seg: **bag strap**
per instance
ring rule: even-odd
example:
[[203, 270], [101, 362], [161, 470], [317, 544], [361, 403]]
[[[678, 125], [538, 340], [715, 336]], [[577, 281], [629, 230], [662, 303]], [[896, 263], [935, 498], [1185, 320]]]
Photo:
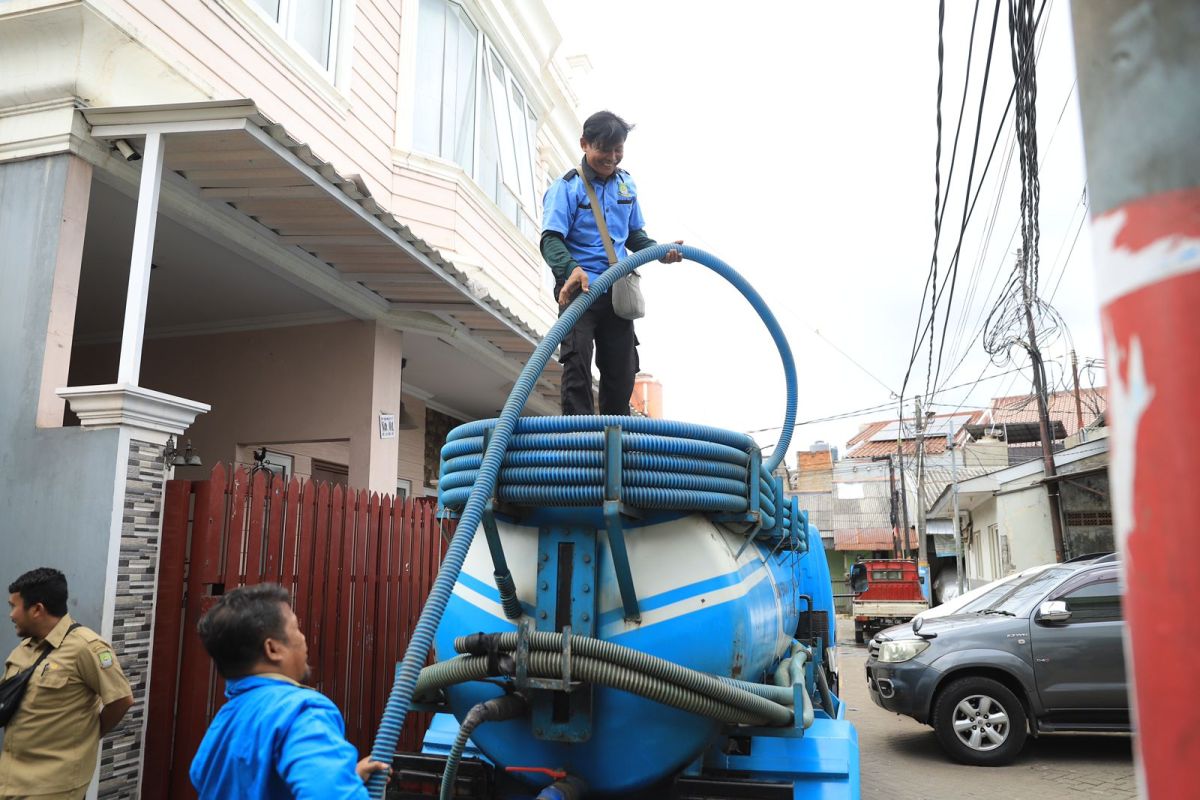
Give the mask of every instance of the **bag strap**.
[[[49, 654], [52, 650], [57, 649], [52, 647], [43, 651], [35, 662], [29, 669], [35, 670]], [[77, 628], [81, 627], [81, 623], [73, 622], [68, 628], [63, 638], [64, 640], [73, 631]]]
[[607, 227], [603, 210], [600, 208], [596, 193], [589, 180], [577, 168], [575, 172], [581, 179], [588, 195], [594, 217], [601, 236], [608, 261], [610, 265], [617, 263], [617, 259]]

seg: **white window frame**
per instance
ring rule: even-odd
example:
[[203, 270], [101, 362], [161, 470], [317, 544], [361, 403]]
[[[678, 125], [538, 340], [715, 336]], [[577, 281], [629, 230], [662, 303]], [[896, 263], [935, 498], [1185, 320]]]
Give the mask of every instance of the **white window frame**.
[[[472, 167], [469, 172], [450, 157], [443, 156], [439, 153], [422, 153], [422, 155], [452, 164], [469, 177], [490, 201], [497, 212], [518, 230], [526, 241], [536, 242], [540, 234], [541, 207], [536, 182], [537, 149], [536, 138], [539, 115], [529, 102], [530, 94], [504, 54], [467, 4], [456, 0], [443, 0], [457, 6], [476, 29], [477, 34], [475, 67], [474, 132]], [[520, 172], [524, 166], [516, 151], [516, 141], [510, 142], [511, 151], [508, 157], [516, 161], [512, 168], [513, 175], [506, 175], [504, 156], [500, 154], [496, 197], [492, 198], [482, 183], [481, 162], [484, 125], [494, 121], [485, 117], [484, 98], [484, 82], [490, 95], [495, 79], [504, 92], [503, 98], [493, 98], [493, 112], [499, 114], [501, 104], [511, 139], [513, 122], [513, 90], [519, 93], [523, 117], [520, 121], [523, 127], [528, 155], [529, 191], [522, 191]], [[500, 201], [500, 192], [508, 192], [516, 201], [516, 215], [507, 213]], [[415, 142], [415, 109], [410, 103], [407, 109], [409, 130], [413, 131], [411, 138]], [[500, 64], [504, 73], [497, 79], [493, 77], [491, 60], [493, 56]], [[406, 4], [406, 11], [418, 9], [419, 1]], [[414, 66], [419, 57], [414, 43]], [[418, 14], [416, 25], [421, 25]], [[516, 187], [511, 186], [514, 179], [517, 183]]]
[[[306, 79], [311, 86], [343, 113], [349, 112], [350, 101], [343, 91], [349, 86], [353, 49], [353, 21], [355, 10], [355, 0], [333, 0], [330, 25], [329, 65], [322, 65], [301, 45], [292, 39], [290, 23], [282, 23], [274, 19], [254, 0], [215, 0], [236, 19], [270, 52]], [[293, 0], [280, 0], [280, 19], [289, 20]]]

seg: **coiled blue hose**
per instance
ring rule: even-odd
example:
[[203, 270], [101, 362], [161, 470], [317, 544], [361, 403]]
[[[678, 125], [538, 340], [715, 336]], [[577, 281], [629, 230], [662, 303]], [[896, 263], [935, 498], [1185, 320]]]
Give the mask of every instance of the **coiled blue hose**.
[[[597, 505], [603, 502], [605, 429], [610, 426], [621, 427], [623, 496], [641, 509], [741, 513], [758, 510], [763, 531], [777, 526], [776, 485], [766, 467], [750, 457], [758, 445], [747, 435], [692, 424], [642, 418], [605, 416], [521, 417], [502, 463], [495, 495], [506, 504], [564, 506]], [[486, 433], [494, 427], [497, 420], [482, 420], [465, 424], [449, 432], [438, 483], [442, 507], [456, 511], [464, 506], [479, 476]], [[758, 507], [750, 509], [750, 470], [757, 465]]]
[[[795, 420], [798, 391], [796, 369], [789, 344], [779, 324], [758, 292], [739, 274], [719, 258], [689, 245], [658, 245], [627, 256], [591, 282], [590, 291], [580, 294], [565, 310], [535, 350], [519, 376], [493, 428], [489, 445], [484, 453], [457, 528], [404, 655], [396, 671], [396, 677], [383, 714], [370, 757], [390, 764], [408, 711], [415, 686], [480, 521], [487, 501], [492, 497], [507, 450], [512, 442], [520, 414], [541, 372], [565, 336], [597, 298], [607, 292], [615, 281], [636, 269], [666, 256], [671, 250], [679, 250], [685, 258], [704, 265], [729, 281], [758, 312], [777, 346], [784, 369], [787, 395], [781, 436], [771, 457], [762, 465], [768, 480], [787, 452]], [[718, 429], [656, 420], [644, 424], [636, 418], [613, 417], [626, 431], [624, 442], [644, 433], [652, 437], [665, 429], [673, 434], [666, 446], [655, 454], [690, 457], [700, 455], [674, 443], [701, 438], [736, 455], [741, 435]], [[523, 421], [523, 430], [555, 430], [557, 416]], [[377, 800], [382, 797], [386, 787], [385, 773], [374, 773], [368, 785], [369, 795]], [[535, 449], [557, 449], [561, 446], [557, 440], [551, 448], [538, 444]], [[470, 447], [462, 453], [443, 455], [447, 459], [470, 452]], [[628, 501], [638, 506], [638, 499], [631, 496]], [[568, 449], [595, 449], [586, 445]], [[578, 436], [604, 436], [586, 433]], [[477, 435], [482, 439], [482, 424]]]

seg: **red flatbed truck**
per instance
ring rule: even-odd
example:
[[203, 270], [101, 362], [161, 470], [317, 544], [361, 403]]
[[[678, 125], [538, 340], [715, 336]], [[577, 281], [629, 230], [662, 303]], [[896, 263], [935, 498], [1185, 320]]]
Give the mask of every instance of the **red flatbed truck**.
[[857, 562], [851, 567], [850, 582], [855, 596], [851, 605], [851, 612], [855, 622], [855, 642], [861, 644], [882, 629], [906, 622], [929, 607], [922, 590], [916, 561], [906, 559], [870, 559]]

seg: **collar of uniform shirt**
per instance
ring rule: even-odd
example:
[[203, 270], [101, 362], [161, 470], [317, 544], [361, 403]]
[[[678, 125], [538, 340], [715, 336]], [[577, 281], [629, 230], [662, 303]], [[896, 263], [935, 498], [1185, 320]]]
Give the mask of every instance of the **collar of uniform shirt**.
[[35, 648], [39, 648], [43, 642], [49, 643], [53, 649], [57, 649], [61, 646], [69, 628], [74, 623], [69, 614], [63, 616], [45, 638], [40, 640], [34, 637], [27, 640], [27, 646]]
[[[591, 182], [599, 181], [605, 184], [608, 179], [600, 179], [595, 171], [587, 161], [586, 155], [581, 161], [581, 170], [584, 177]], [[610, 179], [616, 176], [620, 170], [619, 166], [609, 178]]]

